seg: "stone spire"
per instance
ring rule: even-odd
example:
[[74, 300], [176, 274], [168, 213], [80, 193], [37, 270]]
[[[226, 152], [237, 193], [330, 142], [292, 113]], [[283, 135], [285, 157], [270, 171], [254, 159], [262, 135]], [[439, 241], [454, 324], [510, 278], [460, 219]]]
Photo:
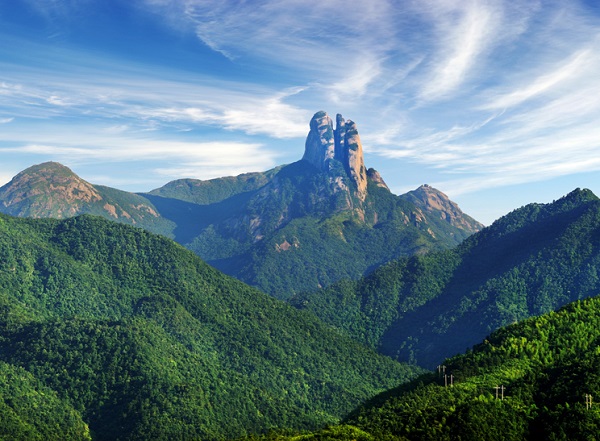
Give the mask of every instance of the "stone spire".
[[305, 151], [303, 159], [311, 163], [321, 170], [325, 171], [329, 170], [329, 161], [335, 157], [335, 146], [333, 124], [331, 119], [323, 110], [314, 115], [310, 122], [310, 130], [305, 143]]
[[367, 173], [364, 163], [362, 144], [355, 123], [349, 120], [345, 121], [341, 114], [336, 115], [336, 128], [333, 130], [333, 120], [323, 111], [319, 111], [312, 118], [310, 124], [310, 131], [307, 137], [303, 159], [309, 162], [322, 171], [329, 171], [331, 167], [330, 160], [337, 160], [342, 164], [347, 175], [357, 185], [357, 196], [362, 200], [366, 198], [367, 184]]

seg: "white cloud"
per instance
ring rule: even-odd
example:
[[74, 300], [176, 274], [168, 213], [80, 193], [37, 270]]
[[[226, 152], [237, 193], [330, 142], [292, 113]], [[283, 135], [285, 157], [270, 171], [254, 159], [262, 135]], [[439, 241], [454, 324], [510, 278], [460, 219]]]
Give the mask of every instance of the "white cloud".
[[14, 121], [14, 117], [9, 117], [11, 118], [4, 118], [0, 119], [0, 124], [6, 124], [11, 122]]
[[3, 110], [27, 118], [39, 118], [84, 116], [124, 120], [112, 127], [134, 126], [156, 128], [156, 123], [181, 129], [180, 124], [213, 125], [253, 135], [258, 134], [279, 138], [304, 137], [307, 132], [308, 123], [311, 113], [285, 102], [292, 97], [303, 92], [304, 88], [294, 87], [276, 91], [264, 86], [229, 82], [181, 73], [173, 80], [164, 80], [160, 73], [151, 76], [140, 68], [119, 66], [109, 60], [95, 60], [89, 68], [81, 67], [78, 74], [42, 68], [11, 73], [11, 66], [0, 64], [6, 77], [13, 77], [11, 82], [2, 82], [0, 93], [4, 95]]
[[442, 2], [435, 2], [432, 6], [436, 28], [438, 47], [430, 68], [430, 73], [427, 78], [420, 93], [421, 99], [431, 100], [446, 96], [454, 91], [463, 84], [466, 79], [478, 65], [479, 58], [487, 55], [487, 50], [497, 32], [499, 22], [502, 18], [502, 11], [489, 6], [491, 2], [484, 2], [472, 1], [457, 3]]
[[261, 134], [281, 139], [303, 137], [308, 131], [308, 122], [311, 115], [305, 111], [285, 103], [285, 99], [302, 91], [302, 89], [293, 89], [270, 96], [262, 97], [255, 96], [241, 97], [237, 101], [237, 105], [215, 101], [216, 102], [205, 103], [205, 107], [161, 108], [146, 111], [147, 115], [160, 119], [220, 125], [229, 130], [243, 131], [249, 134]]
[[591, 49], [579, 50], [565, 62], [561, 62], [558, 67], [551, 68], [550, 73], [542, 74], [529, 83], [513, 91], [498, 96], [488, 103], [483, 104], [482, 109], [504, 109], [516, 106], [534, 97], [551, 91], [557, 87], [569, 81], [575, 81], [582, 76], [582, 72], [587, 72], [591, 66], [598, 67], [598, 55], [593, 53]]
[[[80, 52], [54, 51], [51, 57], [38, 48], [26, 51], [40, 63], [29, 67], [0, 62], [0, 92], [3, 118], [0, 142], [28, 147], [30, 153], [76, 158], [81, 161], [132, 161], [136, 157], [149, 161], [169, 155], [174, 162], [152, 169], [159, 173], [260, 170], [275, 165], [280, 151], [268, 145], [287, 138], [299, 157], [311, 114], [325, 108], [357, 121], [366, 152], [433, 170], [444, 190], [461, 192], [597, 169], [600, 116], [600, 52], [598, 16], [584, 14], [583, 3], [554, 1], [454, 0], [391, 1], [307, 0], [244, 2], [229, 0], [142, 0], [134, 5], [155, 11], [161, 22], [170, 23], [175, 32], [187, 32], [230, 60], [229, 82], [214, 75], [135, 65], [131, 61], [102, 59]], [[75, 120], [77, 129], [57, 134]], [[203, 136], [202, 143], [189, 142], [191, 136]], [[77, 1], [58, 2], [65, 6]]]
[[151, 161], [173, 164], [169, 167], [155, 167], [155, 173], [175, 179], [182, 176], [175, 174], [177, 170], [194, 170], [188, 176], [205, 179], [241, 173], [250, 170], [258, 171], [270, 168], [277, 164], [276, 155], [259, 144], [253, 144], [230, 142], [186, 142], [136, 138], [109, 138], [88, 139], [89, 145], [74, 145], [55, 143], [35, 143], [14, 147], [1, 147], [0, 152], [7, 153], [15, 157], [19, 155], [29, 156], [34, 155], [61, 162], [81, 165]]
[[384, 62], [396, 48], [397, 35], [405, 20], [403, 9], [388, 0], [375, 0], [364, 2], [343, 0], [307, 1], [303, 0], [248, 2], [240, 2], [229, 0], [190, 0], [183, 3], [176, 0], [147, 0], [147, 4], [162, 14], [167, 14], [175, 27], [188, 27], [191, 22], [195, 28], [195, 33], [207, 46], [231, 60], [243, 64], [252, 63], [256, 65], [264, 64], [265, 70], [286, 68], [286, 75], [290, 75], [305, 84], [319, 84], [334, 102], [362, 97], [375, 82], [384, 80]]

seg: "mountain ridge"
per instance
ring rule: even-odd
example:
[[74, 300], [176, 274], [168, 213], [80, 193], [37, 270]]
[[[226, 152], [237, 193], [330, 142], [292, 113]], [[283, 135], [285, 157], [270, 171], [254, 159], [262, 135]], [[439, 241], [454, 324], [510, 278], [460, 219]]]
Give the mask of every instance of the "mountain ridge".
[[379, 172], [365, 167], [360, 137], [355, 123], [337, 114], [335, 130], [331, 118], [321, 110], [311, 119], [303, 159], [265, 171], [203, 181], [190, 179], [176, 180], [150, 192], [134, 194], [88, 183], [63, 166], [51, 162], [30, 167], [0, 189], [0, 211], [17, 216], [46, 217], [66, 217], [78, 214], [93, 214], [146, 229], [173, 238], [219, 269], [276, 297], [286, 299], [297, 293], [325, 286], [347, 277], [356, 279], [394, 258], [454, 246], [483, 226], [463, 212], [442, 193], [430, 187], [418, 189], [409, 195], [392, 195]]
[[588, 190], [578, 189], [551, 204], [530, 204], [512, 212], [467, 239], [455, 249], [399, 259], [382, 266], [360, 281], [343, 281], [322, 291], [297, 295], [291, 301], [296, 307], [308, 309], [325, 321], [387, 355], [429, 367], [434, 366], [443, 358], [461, 352], [499, 327], [553, 310], [568, 302], [589, 296], [600, 290], [600, 278], [596, 270], [600, 263], [600, 200]]
[[587, 299], [575, 301], [555, 311], [498, 329], [464, 353], [442, 361], [434, 370], [394, 389], [385, 392], [355, 409], [343, 422], [312, 433], [283, 430], [266, 435], [248, 438], [255, 441], [318, 440], [364, 441], [485, 440], [504, 440], [515, 441], [547, 439], [565, 441], [594, 439], [594, 433], [600, 432], [600, 417], [595, 398], [600, 392], [600, 376], [597, 368], [600, 357], [598, 346], [600, 339], [600, 297], [596, 296]]
[[44, 217], [65, 218], [83, 214], [94, 214], [123, 223], [138, 226], [142, 225], [148, 230], [170, 236], [173, 228], [171, 222], [161, 217], [156, 208], [147, 199], [135, 194], [104, 186], [94, 185], [82, 179], [67, 167], [57, 162], [50, 161], [29, 167], [18, 174], [8, 183], [0, 188], [0, 211], [13, 216], [39, 218]]

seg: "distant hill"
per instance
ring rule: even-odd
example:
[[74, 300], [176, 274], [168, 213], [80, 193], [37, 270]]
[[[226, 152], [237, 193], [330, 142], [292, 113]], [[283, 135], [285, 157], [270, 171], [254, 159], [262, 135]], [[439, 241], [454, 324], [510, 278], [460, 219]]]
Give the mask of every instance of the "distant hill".
[[308, 310], [349, 335], [392, 357], [432, 368], [446, 357], [462, 352], [496, 329], [532, 316], [549, 312], [569, 302], [597, 294], [600, 290], [600, 200], [588, 190], [577, 190], [550, 204], [531, 204], [514, 211], [467, 239], [455, 249], [400, 259], [383, 266], [359, 281], [343, 281], [325, 290], [297, 295], [291, 301], [294, 305]]
[[580, 441], [597, 439], [600, 428], [600, 371], [600, 298], [596, 297], [572, 303], [559, 310], [503, 328], [493, 333], [467, 353], [441, 362], [438, 370], [422, 376], [410, 383], [384, 393], [361, 406], [340, 425], [331, 426], [318, 432], [298, 434], [294, 431], [276, 431], [267, 436], [250, 438], [254, 440], [294, 440], [313, 441], [324, 440], [355, 441], [494, 440], [511, 441], [536, 440]]
[[345, 278], [357, 279], [392, 259], [453, 247], [483, 226], [466, 214], [442, 192], [425, 185], [403, 196], [393, 195], [377, 171], [365, 167], [360, 138], [355, 123], [337, 116], [335, 130], [331, 118], [324, 112], [317, 112], [311, 121], [302, 160], [266, 171], [204, 181], [189, 179], [176, 180], [146, 194], [133, 194], [88, 183], [60, 164], [50, 162], [31, 167], [18, 174], [10, 183], [0, 188], [0, 211], [14, 216], [66, 218], [79, 214], [93, 214], [138, 227], [173, 238], [219, 269], [278, 298], [287, 299], [297, 293], [326, 286]]
[[102, 216], [108, 219], [131, 225], [139, 226], [153, 232], [172, 237], [175, 226], [172, 222], [160, 216], [156, 208], [144, 197], [131, 193], [88, 183], [63, 165], [55, 162], [47, 162], [27, 168], [17, 175], [7, 184], [0, 188], [0, 212], [14, 216], [38, 218], [67, 218], [82, 214], [92, 214]]
[[62, 220], [48, 219], [20, 219], [0, 214], [0, 422], [0, 434], [10, 439], [67, 439], [122, 440], [221, 439], [262, 432], [274, 427], [314, 428], [337, 421], [359, 403], [414, 376], [417, 370], [390, 360], [338, 334], [313, 317], [225, 275], [204, 263], [200, 258], [167, 238], [89, 215]]

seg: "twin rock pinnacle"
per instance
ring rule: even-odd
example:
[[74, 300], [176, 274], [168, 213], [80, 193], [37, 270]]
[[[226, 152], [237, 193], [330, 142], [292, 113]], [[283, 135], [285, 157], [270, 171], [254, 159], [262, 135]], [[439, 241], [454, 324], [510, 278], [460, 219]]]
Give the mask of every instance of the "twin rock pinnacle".
[[367, 173], [364, 163], [362, 146], [355, 123], [350, 120], [345, 121], [339, 113], [336, 117], [336, 126], [334, 130], [332, 119], [323, 111], [318, 111], [310, 121], [310, 131], [307, 137], [303, 159], [309, 162], [322, 171], [329, 171], [332, 167], [332, 161], [337, 160], [342, 164], [346, 173], [357, 186], [357, 195], [362, 201], [366, 197], [367, 181]]

